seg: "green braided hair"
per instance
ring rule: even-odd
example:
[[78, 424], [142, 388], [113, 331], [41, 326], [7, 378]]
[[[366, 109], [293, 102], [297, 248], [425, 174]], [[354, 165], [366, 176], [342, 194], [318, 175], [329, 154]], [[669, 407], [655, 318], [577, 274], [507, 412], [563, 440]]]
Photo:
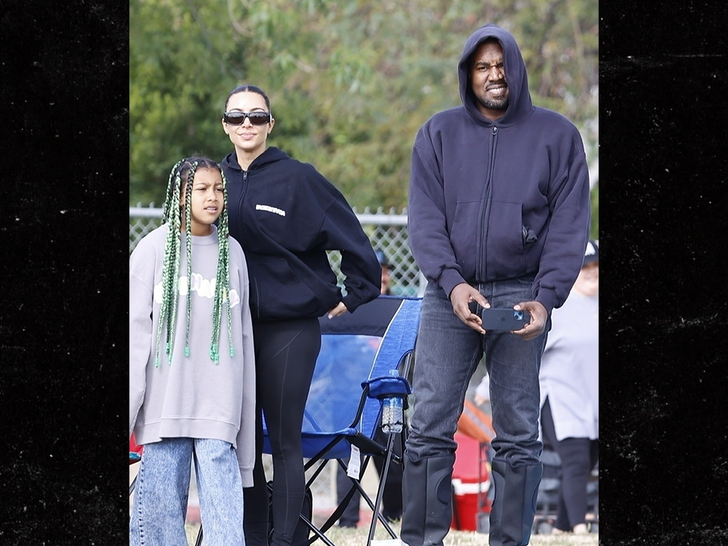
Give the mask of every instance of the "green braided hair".
[[[182, 223], [184, 219], [187, 286], [186, 300], [187, 306], [185, 344], [185, 357], [190, 357], [189, 338], [191, 317], [192, 249], [192, 216], [191, 212], [192, 190], [195, 174], [198, 169], [213, 169], [220, 172], [223, 185], [223, 209], [218, 221], [218, 258], [212, 319], [213, 328], [210, 350], [210, 359], [219, 364], [219, 340], [223, 306], [227, 301], [227, 327], [230, 344], [230, 357], [234, 356], [232, 328], [232, 315], [230, 303], [229, 238], [227, 180], [219, 165], [211, 159], [202, 157], [189, 157], [181, 160], [174, 165], [169, 176], [163, 210], [162, 224], [168, 225], [162, 268], [162, 298], [156, 345], [155, 366], [159, 366], [159, 358], [162, 335], [162, 330], [166, 329], [165, 346], [165, 353], [169, 355], [167, 362], [171, 365], [175, 334], [175, 327], [179, 296], [179, 277], [181, 261], [181, 235]], [[184, 191], [184, 207], [180, 204], [182, 191]]]

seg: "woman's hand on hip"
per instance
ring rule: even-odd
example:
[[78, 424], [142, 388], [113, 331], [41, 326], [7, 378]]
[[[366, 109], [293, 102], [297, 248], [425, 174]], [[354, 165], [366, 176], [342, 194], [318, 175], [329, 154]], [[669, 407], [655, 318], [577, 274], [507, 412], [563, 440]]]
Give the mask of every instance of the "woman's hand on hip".
[[329, 319], [333, 318], [342, 314], [348, 311], [348, 310], [344, 303], [343, 302], [339, 302], [337, 306], [328, 311], [328, 315], [327, 315]]

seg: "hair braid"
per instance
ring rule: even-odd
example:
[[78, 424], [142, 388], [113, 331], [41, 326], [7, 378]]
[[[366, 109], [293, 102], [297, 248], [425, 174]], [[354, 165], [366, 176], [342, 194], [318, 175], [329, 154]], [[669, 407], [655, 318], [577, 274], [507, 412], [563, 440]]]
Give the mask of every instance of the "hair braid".
[[164, 248], [162, 279], [162, 298], [157, 335], [155, 358], [155, 366], [159, 366], [159, 356], [163, 326], [167, 326], [169, 332], [170, 303], [174, 297], [172, 290], [173, 279], [175, 275], [174, 268], [175, 243], [174, 241], [176, 233], [175, 222], [175, 215], [170, 215], [170, 210], [179, 210], [179, 185], [180, 179], [179, 170], [185, 159], [177, 162], [173, 167], [168, 178], [165, 200], [161, 225], [169, 224]]
[[210, 352], [211, 358], [217, 362], [219, 361], [219, 341], [222, 318], [222, 306], [227, 301], [227, 312], [226, 319], [230, 350], [230, 356], [234, 357], [234, 348], [232, 330], [232, 318], [230, 292], [229, 249], [229, 242], [227, 184], [226, 176], [221, 171], [223, 186], [223, 210], [218, 223], [219, 254], [217, 268], [215, 298], [213, 306], [213, 333]]
[[[225, 254], [224, 255], [225, 261], [224, 266], [226, 283], [229, 289], [230, 284], [229, 249], [229, 233], [228, 204], [227, 181], [225, 176], [221, 169], [223, 184], [224, 212], [222, 221], [220, 222], [221, 228], [221, 237], [224, 241]], [[228, 288], [227, 322], [227, 326], [230, 343], [230, 358], [234, 357], [234, 349], [232, 327], [232, 313], [230, 296], [230, 292]]]
[[187, 182], [185, 188], [185, 220], [186, 264], [187, 283], [186, 304], [186, 328], [185, 347], [184, 352], [186, 357], [190, 356], [189, 338], [191, 317], [192, 271], [192, 234], [191, 230], [192, 220], [191, 208], [192, 196], [192, 189], [195, 175], [199, 162], [195, 161], [192, 165], [187, 174]]
[[169, 210], [172, 204], [174, 192], [178, 185], [177, 177], [179, 174], [178, 170], [185, 161], [185, 159], [182, 159], [175, 164], [169, 174], [165, 197], [165, 201], [163, 207], [162, 224], [166, 224], [168, 218]]
[[213, 325], [210, 350], [210, 357], [215, 363], [219, 363], [219, 340], [221, 317], [221, 306], [226, 296], [227, 284], [221, 277], [222, 264], [226, 263], [225, 251], [224, 247], [227, 243], [218, 230], [218, 238], [219, 244], [218, 259], [215, 283], [215, 290], [213, 306], [213, 314], [212, 319]]
[[168, 354], [168, 365], [172, 362], [176, 320], [178, 306], [180, 258], [180, 234], [181, 220], [180, 215], [181, 189], [182, 178], [181, 173], [177, 173], [174, 200], [175, 206], [169, 210], [170, 230], [167, 235], [170, 246], [170, 261], [168, 265], [167, 272], [169, 277], [165, 285], [165, 295], [169, 301], [168, 306], [172, 307], [165, 317], [166, 321], [166, 334], [165, 353]]
[[177, 299], [176, 295], [179, 264], [179, 228], [180, 220], [179, 216], [180, 190], [180, 169], [185, 160], [176, 163], [170, 174], [167, 191], [167, 197], [163, 211], [162, 225], [168, 224], [163, 260], [161, 306], [158, 326], [155, 359], [155, 366], [159, 366], [159, 358], [162, 329], [166, 326], [165, 353], [170, 355], [169, 360], [171, 364], [171, 347], [170, 343], [173, 336], [174, 321]]

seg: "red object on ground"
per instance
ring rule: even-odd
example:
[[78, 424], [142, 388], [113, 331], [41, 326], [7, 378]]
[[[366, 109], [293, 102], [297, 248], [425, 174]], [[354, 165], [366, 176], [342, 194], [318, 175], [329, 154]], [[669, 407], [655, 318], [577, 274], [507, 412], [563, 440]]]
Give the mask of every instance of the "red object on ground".
[[454, 438], [458, 445], [455, 455], [455, 460], [453, 472], [453, 516], [451, 529], [478, 531], [477, 523], [480, 512], [486, 514], [490, 512], [490, 502], [487, 495], [490, 486], [489, 473], [485, 460], [481, 461], [481, 457], [484, 457], [488, 446], [465, 434], [456, 433]]
[[134, 463], [139, 461], [142, 455], [143, 447], [136, 444], [134, 434], [132, 433], [129, 443], [129, 463], [130, 465]]

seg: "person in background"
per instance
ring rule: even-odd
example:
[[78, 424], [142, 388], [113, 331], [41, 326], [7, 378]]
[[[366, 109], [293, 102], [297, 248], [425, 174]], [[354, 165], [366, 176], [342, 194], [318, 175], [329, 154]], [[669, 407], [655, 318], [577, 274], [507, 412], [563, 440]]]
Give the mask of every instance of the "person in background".
[[391, 282], [391, 273], [392, 267], [385, 253], [381, 250], [377, 250], [376, 255], [381, 268], [381, 285], [380, 290], [382, 295], [392, 295]]
[[586, 522], [587, 504], [587, 482], [598, 459], [599, 435], [599, 321], [599, 257], [598, 242], [592, 239], [587, 246], [583, 265], [569, 296], [563, 306], [553, 311], [552, 324], [542, 361], [540, 379], [542, 404], [541, 419], [543, 441], [557, 452], [561, 460], [561, 481], [554, 533], [567, 532], [582, 534], [589, 532]]
[[225, 179], [218, 164], [208, 158], [194, 157], [177, 162], [170, 174], [161, 225], [144, 237], [130, 255], [129, 308], [129, 433], [143, 449], [130, 524], [130, 545], [187, 544], [185, 525], [191, 468], [194, 459], [205, 544], [212, 546], [243, 546], [243, 487], [252, 486], [255, 451], [255, 370], [252, 323], [248, 304], [249, 284], [245, 257], [239, 243], [228, 236], [227, 199]]
[[474, 400], [475, 404], [480, 406], [484, 405], [488, 403], [490, 399], [489, 390], [489, 379], [487, 374], [486, 374], [476, 388], [474, 395]]
[[[290, 546], [304, 500], [305, 481], [301, 434], [304, 410], [321, 342], [319, 317], [326, 315], [332, 319], [376, 298], [380, 293], [380, 267], [371, 244], [358, 219], [342, 194], [311, 165], [293, 159], [277, 147], [267, 147], [267, 140], [275, 125], [269, 97], [257, 86], [243, 85], [232, 90], [225, 101], [221, 124], [235, 149], [220, 163], [229, 183], [229, 208], [230, 234], [241, 243], [246, 255], [250, 279], [250, 307], [253, 324], [257, 377], [257, 437], [253, 487], [245, 489], [245, 535], [247, 546], [268, 546], [268, 490], [262, 460], [262, 419], [264, 414], [273, 458], [272, 500], [273, 533], [269, 543], [275, 546]], [[346, 296], [342, 292], [328, 259], [328, 250], [340, 250]]]
[[[466, 41], [458, 66], [459, 88], [462, 105], [435, 114], [418, 130], [413, 147], [410, 177], [408, 214], [409, 241], [415, 260], [428, 281], [423, 298], [412, 385], [414, 401], [404, 459], [402, 541], [411, 546], [441, 546], [449, 530], [452, 516], [450, 486], [457, 444], [454, 437], [470, 380], [483, 354], [491, 385], [491, 410], [495, 432], [491, 470], [495, 494], [490, 515], [490, 546], [521, 546], [529, 542], [542, 470], [539, 434], [539, 369], [552, 309], [562, 306], [580, 270], [589, 228], [589, 177], [583, 143], [578, 129], [564, 115], [532, 105], [525, 63], [513, 34], [490, 23], [476, 30]], [[491, 307], [520, 309], [529, 313], [530, 322], [517, 331], [484, 331], [480, 312]]]
[[[382, 514], [389, 523], [401, 519], [402, 509], [402, 470], [401, 465], [391, 464], [389, 470], [382, 498]], [[361, 496], [359, 492], [355, 491], [338, 522], [339, 527], [352, 528], [357, 527], [360, 517], [360, 502]], [[385, 253], [381, 250], [377, 250], [376, 255], [381, 267], [381, 295], [391, 295], [390, 285], [391, 281], [391, 265]], [[337, 499], [339, 504], [351, 488], [351, 480], [341, 466], [337, 466]], [[378, 427], [374, 439], [382, 445], [387, 445], [387, 435]], [[384, 457], [372, 457], [378, 473], [381, 477], [384, 466]], [[398, 457], [402, 456], [401, 442], [394, 441], [394, 452]]]

